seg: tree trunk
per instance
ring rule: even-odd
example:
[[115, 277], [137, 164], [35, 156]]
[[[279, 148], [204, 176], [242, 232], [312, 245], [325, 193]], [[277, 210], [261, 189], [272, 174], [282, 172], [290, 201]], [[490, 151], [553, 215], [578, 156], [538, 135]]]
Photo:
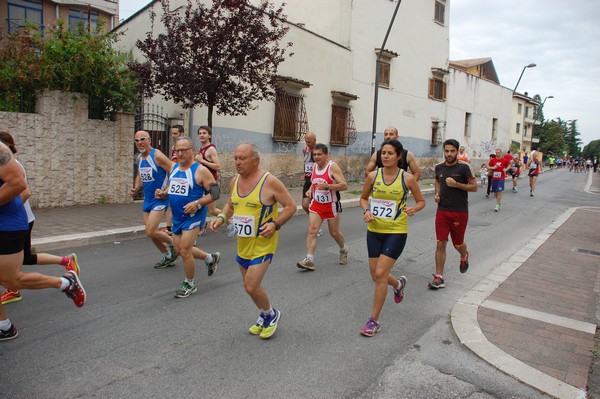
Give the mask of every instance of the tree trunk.
[[213, 106], [214, 106], [212, 102], [209, 102], [208, 105], [208, 115], [207, 119], [208, 125], [212, 130], [212, 124]]

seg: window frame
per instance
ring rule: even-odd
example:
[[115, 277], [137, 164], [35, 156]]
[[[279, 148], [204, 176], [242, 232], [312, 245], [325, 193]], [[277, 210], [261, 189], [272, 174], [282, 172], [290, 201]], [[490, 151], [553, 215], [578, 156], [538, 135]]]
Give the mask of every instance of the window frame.
[[356, 140], [356, 129], [351, 107], [347, 104], [342, 105], [334, 102], [331, 106], [332, 110], [331, 116], [330, 137], [330, 145], [335, 146], [347, 146], [353, 144]]
[[445, 26], [445, 12], [446, 6], [445, 1], [441, 0], [437, 0], [435, 1], [434, 10], [434, 22], [442, 26]]
[[274, 141], [291, 142], [297, 143], [304, 139], [305, 135], [309, 131], [308, 124], [308, 120], [304, 100], [305, 96], [287, 89], [277, 88], [275, 98], [275, 108], [273, 129], [272, 138]]
[[447, 88], [447, 84], [444, 82], [443, 78], [435, 77], [431, 77], [433, 78], [429, 78], [429, 82], [428, 95], [430, 99], [441, 101], [446, 101]]
[[[23, 29], [29, 23], [38, 25], [38, 29], [41, 33], [43, 30], [43, 20], [44, 22], [43, 13], [43, 2], [34, 0], [7, 0], [7, 29], [8, 33], [13, 33]], [[13, 19], [11, 16], [11, 8], [13, 8], [13, 12], [15, 12], [14, 8], [20, 9], [24, 10], [24, 17], [23, 24], [15, 27], [11, 28]], [[32, 11], [39, 15], [39, 23], [28, 18], [28, 11]]]

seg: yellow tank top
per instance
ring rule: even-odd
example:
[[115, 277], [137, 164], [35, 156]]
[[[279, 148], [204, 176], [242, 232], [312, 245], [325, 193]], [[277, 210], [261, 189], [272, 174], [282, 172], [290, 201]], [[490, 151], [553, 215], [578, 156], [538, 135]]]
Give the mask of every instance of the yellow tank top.
[[368, 224], [368, 230], [372, 232], [391, 234], [408, 233], [408, 223], [407, 216], [402, 209], [407, 204], [408, 191], [404, 179], [404, 171], [400, 169], [395, 179], [388, 185], [383, 180], [383, 168], [378, 168], [374, 182], [371, 195], [370, 208], [375, 220]]
[[266, 223], [276, 219], [278, 215], [278, 210], [277, 203], [270, 205], [265, 205], [260, 202], [260, 192], [269, 173], [265, 172], [256, 185], [248, 195], [241, 197], [238, 192], [238, 188], [239, 174], [235, 179], [233, 190], [231, 196], [231, 201], [234, 208], [233, 222], [237, 236], [238, 250], [238, 256], [245, 259], [253, 259], [275, 253], [278, 241], [278, 232], [276, 231], [271, 238], [265, 238], [259, 235], [259, 228]]

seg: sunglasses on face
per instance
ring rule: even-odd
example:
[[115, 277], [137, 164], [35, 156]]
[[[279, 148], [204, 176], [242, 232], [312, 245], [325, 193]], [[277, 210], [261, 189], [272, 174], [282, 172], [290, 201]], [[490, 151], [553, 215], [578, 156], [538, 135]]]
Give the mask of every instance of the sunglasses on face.
[[151, 138], [147, 137], [141, 137], [143, 138], [138, 138], [134, 139], [134, 142], [142, 142], [146, 140], [148, 140]]

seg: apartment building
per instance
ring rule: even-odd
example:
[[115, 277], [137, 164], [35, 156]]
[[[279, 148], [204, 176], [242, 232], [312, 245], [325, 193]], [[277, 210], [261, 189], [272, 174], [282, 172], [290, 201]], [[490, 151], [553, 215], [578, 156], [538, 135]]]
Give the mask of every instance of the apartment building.
[[62, 20], [68, 27], [75, 28], [80, 24], [93, 31], [101, 20], [104, 24], [105, 31], [113, 29], [118, 23], [119, 4], [117, 0], [0, 0], [0, 32], [8, 33], [23, 32], [26, 26], [30, 26], [34, 29], [43, 33], [44, 29], [55, 24], [57, 20]]

